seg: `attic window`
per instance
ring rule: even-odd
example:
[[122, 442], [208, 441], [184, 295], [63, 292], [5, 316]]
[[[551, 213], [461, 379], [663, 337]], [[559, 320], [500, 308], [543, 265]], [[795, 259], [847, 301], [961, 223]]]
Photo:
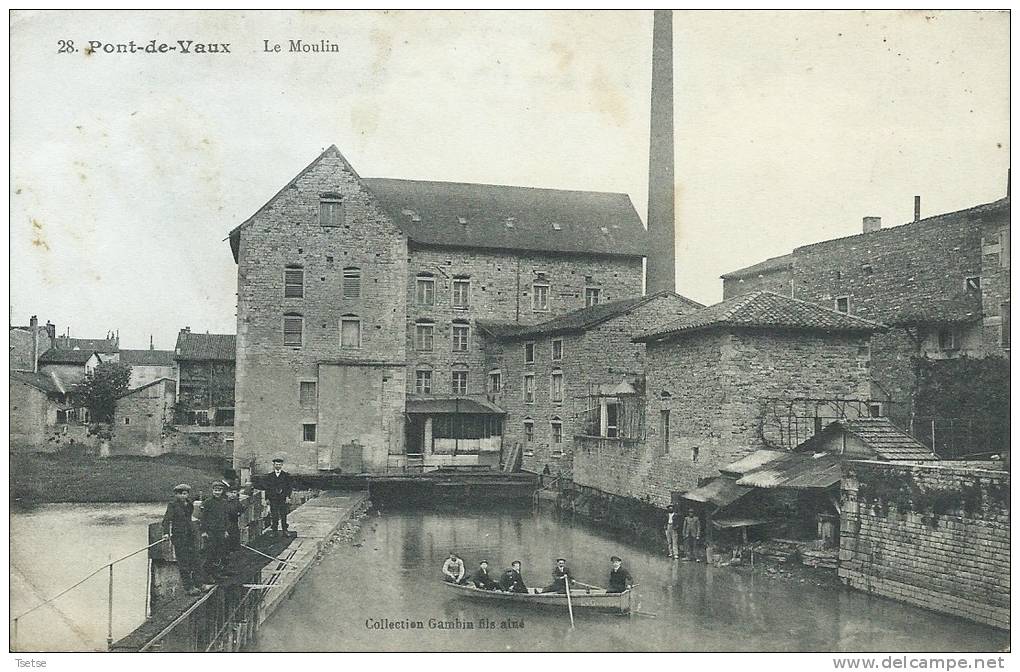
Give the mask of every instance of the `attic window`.
[[319, 225], [325, 227], [338, 227], [343, 225], [344, 221], [343, 205], [342, 200], [339, 195], [331, 194], [325, 194], [320, 197], [319, 210]]

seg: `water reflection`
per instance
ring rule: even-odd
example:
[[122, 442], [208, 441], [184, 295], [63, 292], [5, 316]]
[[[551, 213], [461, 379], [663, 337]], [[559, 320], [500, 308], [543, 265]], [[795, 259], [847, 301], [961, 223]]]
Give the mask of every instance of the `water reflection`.
[[[750, 575], [747, 570], [678, 562], [616, 540], [598, 530], [528, 509], [464, 510], [450, 508], [430, 511], [388, 510], [366, 519], [360, 546], [338, 548], [311, 571], [289, 600], [260, 631], [259, 649], [267, 651], [513, 650], [750, 651], [857, 651], [996, 650], [1008, 646], [1008, 633], [858, 593]], [[522, 560], [524, 580], [533, 587], [549, 584], [554, 559], [565, 556], [579, 580], [605, 585], [611, 554], [620, 554], [638, 583], [639, 609], [656, 617], [625, 617], [578, 613], [576, 630], [570, 631], [567, 613], [472, 601], [457, 597], [438, 580], [441, 564], [451, 549], [462, 555], [469, 573], [485, 558], [495, 574], [515, 560]], [[496, 622], [497, 629], [448, 630], [428, 629], [428, 621]], [[425, 630], [373, 628], [371, 622], [423, 621]], [[498, 628], [507, 618], [524, 620], [524, 630]]]

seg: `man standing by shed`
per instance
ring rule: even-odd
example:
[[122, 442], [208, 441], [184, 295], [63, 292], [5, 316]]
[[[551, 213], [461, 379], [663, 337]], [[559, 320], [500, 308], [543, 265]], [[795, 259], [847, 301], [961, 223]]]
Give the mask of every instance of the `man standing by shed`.
[[668, 552], [668, 556], [675, 559], [679, 558], [678, 535], [679, 520], [673, 506], [669, 505], [666, 510], [667, 514], [664, 530], [667, 540]]
[[283, 536], [289, 536], [287, 517], [289, 505], [289, 499], [293, 490], [290, 474], [282, 469], [284, 461], [281, 457], [272, 460], [273, 466], [273, 471], [263, 477], [261, 485], [266, 494], [270, 506], [271, 526], [274, 537], [278, 534], [278, 526], [282, 526]]
[[688, 513], [683, 522], [683, 536], [685, 547], [685, 554], [688, 561], [693, 559], [697, 562], [701, 562], [697, 555], [697, 544], [701, 537], [701, 524], [700, 520], [693, 509], [688, 509]]

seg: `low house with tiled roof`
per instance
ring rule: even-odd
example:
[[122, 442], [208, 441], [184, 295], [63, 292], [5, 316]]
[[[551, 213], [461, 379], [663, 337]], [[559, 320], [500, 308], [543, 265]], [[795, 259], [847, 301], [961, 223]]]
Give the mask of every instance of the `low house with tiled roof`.
[[173, 357], [178, 373], [178, 384], [175, 423], [185, 425], [228, 427], [233, 425], [236, 347], [235, 335], [200, 333], [192, 332], [188, 326], [179, 331]]
[[39, 356], [38, 368], [41, 373], [52, 374], [61, 380], [62, 384], [68, 388], [80, 382], [102, 362], [112, 360], [114, 355], [100, 353], [94, 350], [84, 349], [73, 349], [51, 348]]
[[157, 350], [151, 347], [147, 349], [120, 349], [120, 362], [131, 367], [130, 389], [136, 389], [163, 378], [176, 379], [177, 375], [176, 371], [175, 350]]
[[70, 396], [70, 390], [55, 373], [20, 371], [10, 371], [9, 376], [9, 414], [10, 426], [9, 437], [11, 450], [55, 450], [74, 439], [82, 439], [85, 435], [84, 426], [88, 419], [85, 410], [74, 406]]
[[887, 461], [929, 462], [940, 459], [937, 455], [887, 418], [883, 417], [857, 417], [834, 421], [796, 448], [797, 452], [826, 453], [845, 459], [861, 459]]
[[[482, 332], [491, 324], [533, 325], [585, 307], [640, 295], [649, 236], [627, 194], [483, 184], [361, 177], [335, 146], [329, 147], [228, 235], [238, 274], [236, 428], [235, 462], [239, 465], [283, 455], [294, 472], [343, 469], [356, 463], [369, 472], [424, 468], [429, 441], [421, 414], [407, 414], [408, 403], [443, 397], [485, 396], [490, 372]], [[359, 452], [348, 460], [344, 451]]]
[[643, 499], [661, 507], [671, 502], [675, 495], [696, 488], [703, 480], [717, 476], [720, 467], [773, 444], [787, 428], [777, 428], [764, 414], [767, 400], [806, 398], [867, 399], [868, 342], [873, 333], [883, 331], [885, 326], [763, 290], [728, 300], [664, 322], [637, 335], [633, 341], [645, 345], [643, 427], [641, 435], [632, 439], [604, 437], [597, 441], [584, 439], [575, 446], [574, 479], [577, 484], [615, 495]]

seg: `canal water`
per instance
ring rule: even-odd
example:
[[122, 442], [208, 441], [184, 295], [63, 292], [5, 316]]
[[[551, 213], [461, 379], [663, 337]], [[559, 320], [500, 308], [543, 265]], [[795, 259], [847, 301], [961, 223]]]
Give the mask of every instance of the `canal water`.
[[[1009, 633], [860, 593], [751, 575], [746, 568], [715, 567], [676, 561], [620, 541], [592, 527], [542, 511], [509, 509], [466, 512], [455, 510], [372, 510], [353, 544], [334, 548], [298, 585], [293, 595], [260, 629], [257, 649], [263, 651], [998, 651], [1009, 645]], [[579, 581], [605, 586], [610, 555], [621, 555], [636, 581], [640, 610], [656, 617], [575, 614], [576, 628], [571, 632], [568, 613], [484, 603], [457, 597], [439, 581], [441, 564], [452, 549], [460, 554], [471, 571], [485, 558], [496, 575], [514, 559], [523, 561], [523, 577], [530, 587], [548, 585], [554, 559], [563, 556]], [[432, 628], [429, 623], [450, 623], [453, 629]], [[475, 625], [473, 629], [457, 628], [456, 623]], [[410, 628], [419, 621], [425, 628]]]
[[[65, 504], [43, 505], [26, 512], [10, 514], [10, 616], [16, 616], [72, 585], [100, 566], [147, 545], [147, 525], [162, 517], [165, 504]], [[51, 604], [38, 609], [18, 621], [17, 651], [106, 651], [108, 588], [108, 571], [103, 571]], [[126, 635], [145, 620], [147, 553], [143, 552], [116, 565], [114, 572], [114, 599], [113, 632], [115, 639]]]

